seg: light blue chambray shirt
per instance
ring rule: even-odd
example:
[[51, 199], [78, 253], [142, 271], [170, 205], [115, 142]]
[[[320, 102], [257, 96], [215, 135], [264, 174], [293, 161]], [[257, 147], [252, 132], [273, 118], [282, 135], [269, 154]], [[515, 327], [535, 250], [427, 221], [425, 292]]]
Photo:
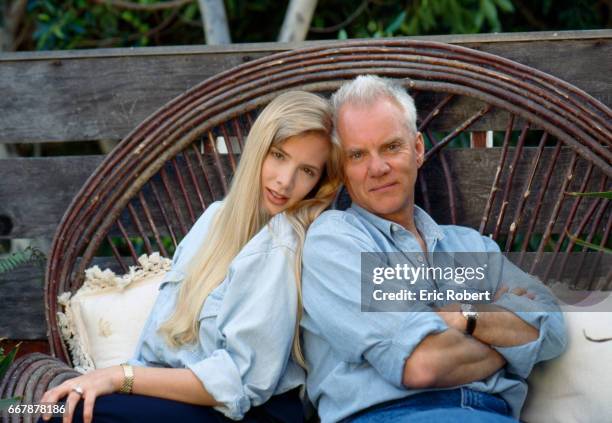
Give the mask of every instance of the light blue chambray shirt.
[[252, 407], [264, 404], [271, 396], [283, 393], [304, 384], [304, 372], [291, 358], [292, 342], [296, 325], [297, 295], [293, 266], [295, 255], [296, 239], [292, 228], [283, 213], [274, 216], [262, 230], [248, 242], [232, 262], [226, 278], [207, 298], [200, 314], [199, 343], [175, 349], [169, 347], [158, 332], [158, 328], [170, 315], [174, 308], [178, 291], [188, 265], [204, 239], [215, 214], [222, 205], [221, 201], [211, 204], [178, 246], [174, 256], [171, 269], [166, 275], [151, 313], [145, 325], [134, 356], [130, 361], [132, 365], [154, 367], [190, 368], [200, 380], [206, 389], [220, 404], [216, 409], [231, 419], [238, 420]]
[[[302, 324], [305, 356], [309, 371], [307, 378], [307, 392], [318, 410], [323, 423], [339, 421], [371, 406], [425, 391], [405, 388], [402, 383], [405, 360], [427, 335], [444, 331], [448, 328], [443, 319], [433, 312], [361, 312], [361, 252], [422, 252], [415, 237], [399, 225], [376, 216], [353, 203], [346, 212], [334, 210], [323, 213], [309, 229], [304, 247], [302, 284], [304, 309]], [[526, 287], [537, 296], [535, 300], [506, 293], [495, 304], [514, 312], [526, 322], [539, 329], [539, 338], [533, 342], [513, 347], [493, 347], [507, 360], [507, 365], [489, 378], [465, 385], [473, 390], [500, 395], [510, 405], [513, 415], [518, 418], [527, 393], [526, 379], [535, 363], [556, 357], [564, 350], [567, 340], [562, 314], [545, 286], [520, 271], [523, 276], [521, 281], [504, 279], [505, 285]], [[500, 252], [499, 247], [490, 239], [467, 227], [437, 225], [427, 213], [415, 206], [415, 224], [424, 238], [428, 252]]]

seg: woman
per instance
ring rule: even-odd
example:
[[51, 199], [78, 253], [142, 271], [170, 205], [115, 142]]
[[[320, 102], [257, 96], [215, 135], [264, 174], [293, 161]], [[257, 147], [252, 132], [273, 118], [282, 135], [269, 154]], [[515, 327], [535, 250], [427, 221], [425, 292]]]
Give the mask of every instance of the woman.
[[203, 421], [301, 421], [302, 410], [297, 391], [304, 382], [303, 362], [297, 329], [301, 311], [300, 285], [301, 249], [307, 227], [331, 202], [340, 182], [339, 149], [331, 140], [331, 110], [327, 101], [313, 94], [296, 91], [280, 95], [263, 110], [251, 129], [229, 193], [224, 201], [211, 204], [177, 248], [171, 271], [166, 275], [156, 302], [145, 326], [134, 357], [128, 364], [98, 370], [68, 381], [46, 392], [40, 402], [55, 403], [66, 396], [69, 414], [63, 420], [81, 419], [90, 423], [96, 402], [95, 421], [167, 421], [172, 418]]

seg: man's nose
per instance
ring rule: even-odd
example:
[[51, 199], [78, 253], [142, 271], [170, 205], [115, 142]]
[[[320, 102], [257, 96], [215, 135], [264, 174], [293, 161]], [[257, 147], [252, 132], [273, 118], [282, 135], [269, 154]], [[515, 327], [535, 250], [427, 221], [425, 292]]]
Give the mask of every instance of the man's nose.
[[389, 164], [381, 157], [377, 155], [373, 155], [370, 160], [369, 166], [369, 170], [370, 176], [375, 177], [380, 177], [385, 175], [389, 172], [390, 168]]

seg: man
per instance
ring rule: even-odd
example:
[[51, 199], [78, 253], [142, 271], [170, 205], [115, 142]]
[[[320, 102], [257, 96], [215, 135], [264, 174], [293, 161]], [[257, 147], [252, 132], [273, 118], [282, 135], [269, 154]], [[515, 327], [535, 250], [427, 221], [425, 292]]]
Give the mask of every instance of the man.
[[[546, 288], [526, 275], [518, 281], [505, 280], [493, 286], [495, 303], [466, 307], [454, 302], [416, 302], [405, 312], [364, 312], [361, 291], [362, 253], [413, 252], [421, 263], [430, 261], [432, 252], [473, 252], [500, 253], [494, 241], [469, 228], [437, 225], [432, 218], [414, 204], [414, 190], [418, 169], [424, 161], [424, 141], [416, 126], [416, 113], [413, 100], [398, 84], [373, 76], [361, 76], [339, 88], [332, 98], [335, 111], [335, 134], [344, 151], [345, 184], [353, 202], [347, 211], [327, 211], [310, 227], [304, 247], [302, 280], [304, 312], [302, 323], [305, 354], [309, 372], [307, 389], [323, 423], [348, 419], [352, 421], [381, 421], [442, 422], [446, 421], [503, 422], [518, 418], [527, 392], [525, 380], [535, 363], [558, 356], [565, 347], [566, 339], [562, 315], [556, 307]], [[419, 280], [416, 286], [424, 286], [433, 293], [439, 284]]]

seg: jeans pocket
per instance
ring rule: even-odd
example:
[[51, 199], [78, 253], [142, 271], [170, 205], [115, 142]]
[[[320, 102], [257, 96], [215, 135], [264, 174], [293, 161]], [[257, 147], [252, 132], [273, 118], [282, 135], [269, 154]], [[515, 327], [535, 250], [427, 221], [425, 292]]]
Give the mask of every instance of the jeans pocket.
[[510, 409], [505, 400], [496, 395], [480, 392], [465, 388], [461, 388], [462, 395], [461, 404], [461, 408], [474, 409], [490, 412], [503, 415], [510, 415]]

